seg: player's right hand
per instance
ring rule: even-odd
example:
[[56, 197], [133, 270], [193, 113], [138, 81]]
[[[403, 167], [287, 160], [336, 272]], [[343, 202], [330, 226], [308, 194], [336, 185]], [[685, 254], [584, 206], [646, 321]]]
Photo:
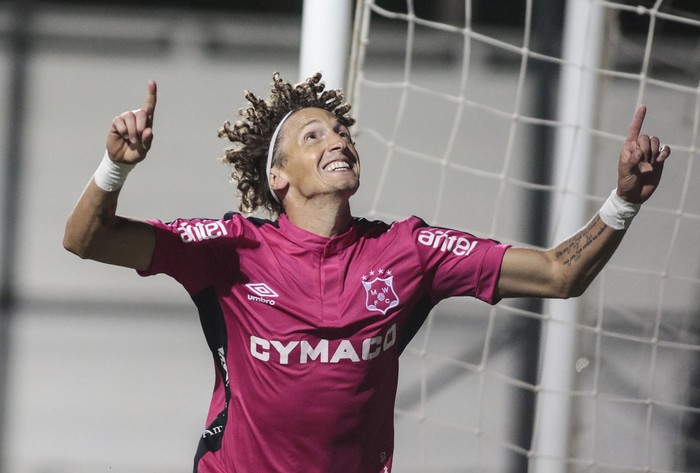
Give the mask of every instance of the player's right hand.
[[157, 83], [152, 80], [148, 82], [146, 102], [143, 108], [123, 113], [113, 119], [107, 138], [106, 146], [109, 157], [112, 161], [133, 164], [140, 162], [144, 159], [151, 146], [153, 139], [153, 120], [157, 98]]

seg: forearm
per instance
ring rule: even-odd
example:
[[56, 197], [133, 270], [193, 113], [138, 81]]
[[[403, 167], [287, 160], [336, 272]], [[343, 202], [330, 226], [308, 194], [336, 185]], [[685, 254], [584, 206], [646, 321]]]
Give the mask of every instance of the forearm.
[[604, 223], [599, 214], [596, 214], [587, 225], [575, 234], [549, 251], [549, 257], [553, 259], [558, 269], [560, 284], [564, 297], [578, 296], [582, 294], [608, 262], [618, 247], [626, 231], [613, 229]]
[[625, 230], [615, 230], [607, 226], [597, 214], [586, 226], [553, 248], [547, 250], [513, 247], [506, 252], [502, 264], [498, 287], [498, 297], [515, 297], [566, 298], [578, 296], [583, 293], [608, 261], [624, 236]]
[[567, 295], [581, 295], [609, 260], [619, 245], [627, 229], [640, 209], [640, 205], [628, 202], [621, 198], [615, 189], [592, 220], [581, 230], [552, 250], [554, 259], [562, 270]]
[[150, 264], [155, 238], [152, 226], [144, 222], [118, 216], [116, 213], [119, 191], [107, 192], [96, 185], [93, 178], [91, 179], [67, 221], [63, 243], [64, 247], [81, 258], [138, 269], [146, 269]]
[[100, 253], [97, 244], [107, 229], [117, 226], [116, 210], [118, 198], [118, 192], [107, 192], [96, 186], [93, 179], [91, 179], [79, 199], [75, 207], [69, 216], [66, 225], [63, 243], [66, 249], [82, 258], [97, 259], [95, 253]]

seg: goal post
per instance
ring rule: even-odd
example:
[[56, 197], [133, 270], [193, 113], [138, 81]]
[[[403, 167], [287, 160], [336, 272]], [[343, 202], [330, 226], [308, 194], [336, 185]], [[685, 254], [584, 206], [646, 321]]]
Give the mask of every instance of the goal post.
[[300, 52], [300, 67], [299, 80], [302, 81], [319, 71], [323, 73], [324, 81], [329, 88], [345, 88], [346, 84], [348, 57], [350, 53], [350, 38], [352, 27], [352, 0], [304, 0], [303, 4]]
[[[568, 0], [566, 4], [563, 41], [562, 68], [558, 97], [558, 123], [555, 139], [554, 184], [556, 190], [549, 215], [549, 228], [553, 229], [550, 245], [564, 240], [582, 227], [590, 217], [591, 210], [585, 197], [590, 191], [592, 139], [589, 131], [595, 128], [597, 72], [600, 68], [604, 35], [604, 10], [599, 4], [585, 0]], [[571, 393], [574, 389], [574, 369], [577, 349], [576, 328], [582, 306], [578, 299], [546, 301], [545, 312], [548, 317], [542, 328], [541, 374], [537, 392], [536, 414], [533, 439], [531, 471], [535, 473], [566, 473], [572, 414]]]

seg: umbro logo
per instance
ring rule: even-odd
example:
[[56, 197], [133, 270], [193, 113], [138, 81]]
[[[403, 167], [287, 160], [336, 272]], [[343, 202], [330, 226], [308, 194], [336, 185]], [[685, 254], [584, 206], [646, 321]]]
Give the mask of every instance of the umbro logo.
[[267, 285], [263, 283], [250, 283], [245, 286], [252, 292], [256, 295], [248, 294], [248, 300], [264, 303], [272, 306], [275, 305], [275, 301], [267, 298], [276, 298], [280, 295], [277, 293]]
[[280, 297], [277, 293], [267, 285], [263, 283], [252, 283], [250, 284], [246, 284], [246, 287], [256, 294], [261, 297]]

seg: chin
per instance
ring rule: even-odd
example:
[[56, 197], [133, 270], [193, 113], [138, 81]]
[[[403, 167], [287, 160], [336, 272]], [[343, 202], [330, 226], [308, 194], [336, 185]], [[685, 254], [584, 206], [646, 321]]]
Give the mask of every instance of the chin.
[[348, 185], [346, 188], [347, 191], [349, 191], [350, 195], [354, 195], [357, 191], [359, 188], [359, 180], [353, 183]]

